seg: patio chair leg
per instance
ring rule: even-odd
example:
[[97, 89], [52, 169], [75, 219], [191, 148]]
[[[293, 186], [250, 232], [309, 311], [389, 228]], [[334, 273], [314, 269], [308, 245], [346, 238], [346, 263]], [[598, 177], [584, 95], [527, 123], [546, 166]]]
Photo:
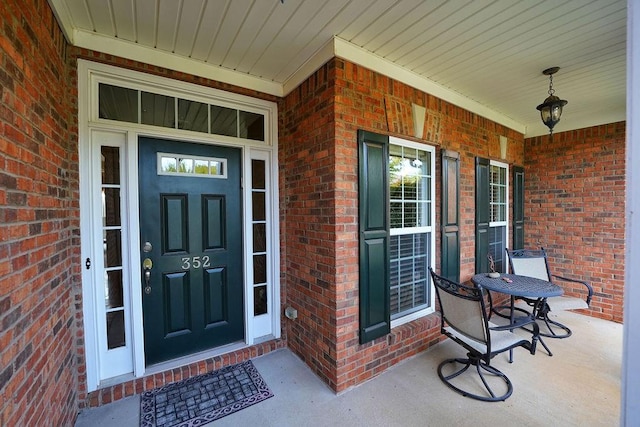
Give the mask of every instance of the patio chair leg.
[[[504, 401], [513, 393], [513, 385], [507, 376], [496, 368], [485, 363], [481, 360], [474, 357], [470, 357], [466, 359], [457, 358], [444, 360], [438, 367], [438, 374], [441, 380], [450, 388], [461, 395], [478, 400], [491, 402], [498, 401]], [[466, 372], [471, 365], [474, 365], [479, 376], [485, 388], [489, 394], [489, 396], [478, 395], [462, 389], [453, 384], [451, 380]], [[504, 381], [506, 388], [506, 392], [501, 395], [497, 396], [485, 378], [483, 371]], [[460, 364], [463, 366], [447, 376], [443, 374], [443, 370], [444, 366], [450, 364]]]

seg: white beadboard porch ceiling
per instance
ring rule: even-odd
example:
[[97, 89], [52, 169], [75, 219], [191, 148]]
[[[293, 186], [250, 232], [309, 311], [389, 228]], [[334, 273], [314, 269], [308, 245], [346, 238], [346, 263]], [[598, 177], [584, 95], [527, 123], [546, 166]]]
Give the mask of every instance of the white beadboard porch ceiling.
[[554, 65], [562, 68], [554, 77], [555, 94], [569, 101], [555, 132], [626, 120], [626, 0], [283, 0], [118, 0], [49, 0], [68, 40], [74, 45], [230, 83], [279, 96], [286, 95], [333, 55], [376, 70], [531, 136], [548, 133], [535, 107], [547, 97], [549, 80], [541, 71]]

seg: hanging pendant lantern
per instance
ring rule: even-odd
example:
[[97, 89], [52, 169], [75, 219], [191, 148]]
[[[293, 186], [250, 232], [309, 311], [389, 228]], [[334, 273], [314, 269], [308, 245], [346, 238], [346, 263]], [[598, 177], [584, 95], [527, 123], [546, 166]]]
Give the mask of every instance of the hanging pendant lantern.
[[548, 93], [549, 95], [544, 101], [544, 102], [536, 107], [540, 112], [542, 121], [550, 130], [550, 134], [552, 137], [553, 128], [560, 120], [563, 108], [568, 102], [568, 101], [560, 99], [559, 97], [554, 95], [555, 91], [553, 88], [553, 75], [561, 68], [557, 67], [553, 67], [544, 70], [542, 74], [548, 75], [550, 80]]

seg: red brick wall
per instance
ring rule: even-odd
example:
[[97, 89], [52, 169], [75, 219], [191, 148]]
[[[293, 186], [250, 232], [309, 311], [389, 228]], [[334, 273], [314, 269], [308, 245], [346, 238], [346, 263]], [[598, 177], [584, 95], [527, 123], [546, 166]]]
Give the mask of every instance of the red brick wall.
[[345, 226], [342, 222], [343, 211], [350, 208], [338, 201], [344, 192], [350, 192], [349, 198], [358, 198], [352, 183], [343, 184], [339, 178], [341, 171], [336, 168], [336, 157], [340, 156], [335, 143], [334, 92], [335, 69], [332, 62], [322, 68], [287, 96], [281, 105], [280, 112], [281, 120], [279, 142], [279, 153], [283, 223], [281, 227], [283, 234], [283, 302], [298, 309], [298, 318], [294, 321], [284, 319], [287, 332], [288, 346], [304, 360], [316, 373], [332, 387], [336, 389], [336, 334], [337, 330], [336, 313], [341, 310], [336, 299], [336, 285], [339, 266], [336, 260], [340, 249], [338, 242], [340, 232]]
[[595, 292], [589, 315], [619, 322], [623, 322], [623, 304], [625, 249], [625, 122], [610, 124], [555, 134], [552, 141], [546, 136], [525, 139], [525, 241], [527, 247], [544, 247], [548, 250], [553, 273], [565, 276], [581, 277], [590, 282]]
[[[394, 328], [390, 335], [364, 345], [359, 345], [358, 326], [358, 254], [357, 129], [412, 138], [409, 134], [412, 130], [405, 114], [413, 102], [427, 107], [426, 137], [430, 144], [461, 152], [461, 204], [462, 280], [468, 280], [474, 272], [474, 168], [475, 156], [497, 158], [499, 154], [499, 135], [509, 137], [508, 162], [523, 165], [523, 135], [391, 79], [340, 59], [333, 59], [286, 98], [281, 109], [280, 164], [284, 205], [283, 231], [286, 235], [286, 262], [283, 278], [287, 303], [298, 309], [299, 317], [294, 321], [285, 320], [289, 346], [322, 378], [335, 390], [339, 392], [373, 377], [402, 360], [421, 352], [440, 340], [438, 317], [434, 315]], [[396, 107], [405, 111], [395, 116]], [[437, 195], [440, 181], [436, 178]]]
[[5, 0], [0, 3], [0, 88], [2, 100], [0, 109], [0, 426], [73, 425], [77, 411], [76, 398], [77, 392], [75, 346], [76, 335], [75, 306], [79, 288], [78, 192], [77, 145], [75, 133], [74, 89], [69, 78], [72, 72], [66, 53], [67, 46], [46, 0]]

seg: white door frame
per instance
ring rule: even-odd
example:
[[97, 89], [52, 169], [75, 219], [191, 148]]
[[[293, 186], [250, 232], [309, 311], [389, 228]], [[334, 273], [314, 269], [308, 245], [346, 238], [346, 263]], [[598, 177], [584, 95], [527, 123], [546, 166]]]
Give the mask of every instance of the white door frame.
[[[80, 194], [80, 215], [82, 274], [82, 292], [87, 389], [91, 392], [103, 386], [124, 381], [252, 345], [257, 340], [280, 338], [280, 258], [278, 195], [277, 131], [277, 107], [275, 103], [245, 96], [84, 60], [78, 60], [78, 115]], [[240, 148], [242, 152], [243, 184], [243, 213], [245, 320], [245, 341], [150, 367], [144, 365], [144, 332], [142, 318], [142, 289], [139, 284], [141, 275], [138, 187], [138, 139], [143, 136]], [[132, 370], [123, 363], [110, 360], [112, 354], [105, 351], [104, 328], [100, 326], [104, 313], [104, 304], [95, 288], [102, 286], [99, 257], [102, 238], [98, 239], [95, 223], [96, 211], [96, 180], [100, 173], [96, 169], [96, 151], [99, 147], [94, 140], [97, 134], [108, 140], [111, 134], [121, 148], [121, 165], [124, 178], [122, 224], [127, 229], [121, 246], [129, 248], [129, 260], [123, 260], [128, 287], [126, 300], [130, 330], [130, 353]], [[262, 114], [265, 118], [265, 142], [131, 123], [99, 119], [97, 99], [99, 82], [123, 86]], [[253, 316], [253, 281], [252, 224], [250, 216], [252, 206], [251, 181], [251, 160], [265, 161], [267, 192], [267, 262], [268, 315]], [[104, 364], [121, 363], [113, 369], [104, 371]], [[104, 372], [118, 373], [115, 377], [106, 378]], [[86, 259], [93, 261], [88, 269], [84, 264]]]

